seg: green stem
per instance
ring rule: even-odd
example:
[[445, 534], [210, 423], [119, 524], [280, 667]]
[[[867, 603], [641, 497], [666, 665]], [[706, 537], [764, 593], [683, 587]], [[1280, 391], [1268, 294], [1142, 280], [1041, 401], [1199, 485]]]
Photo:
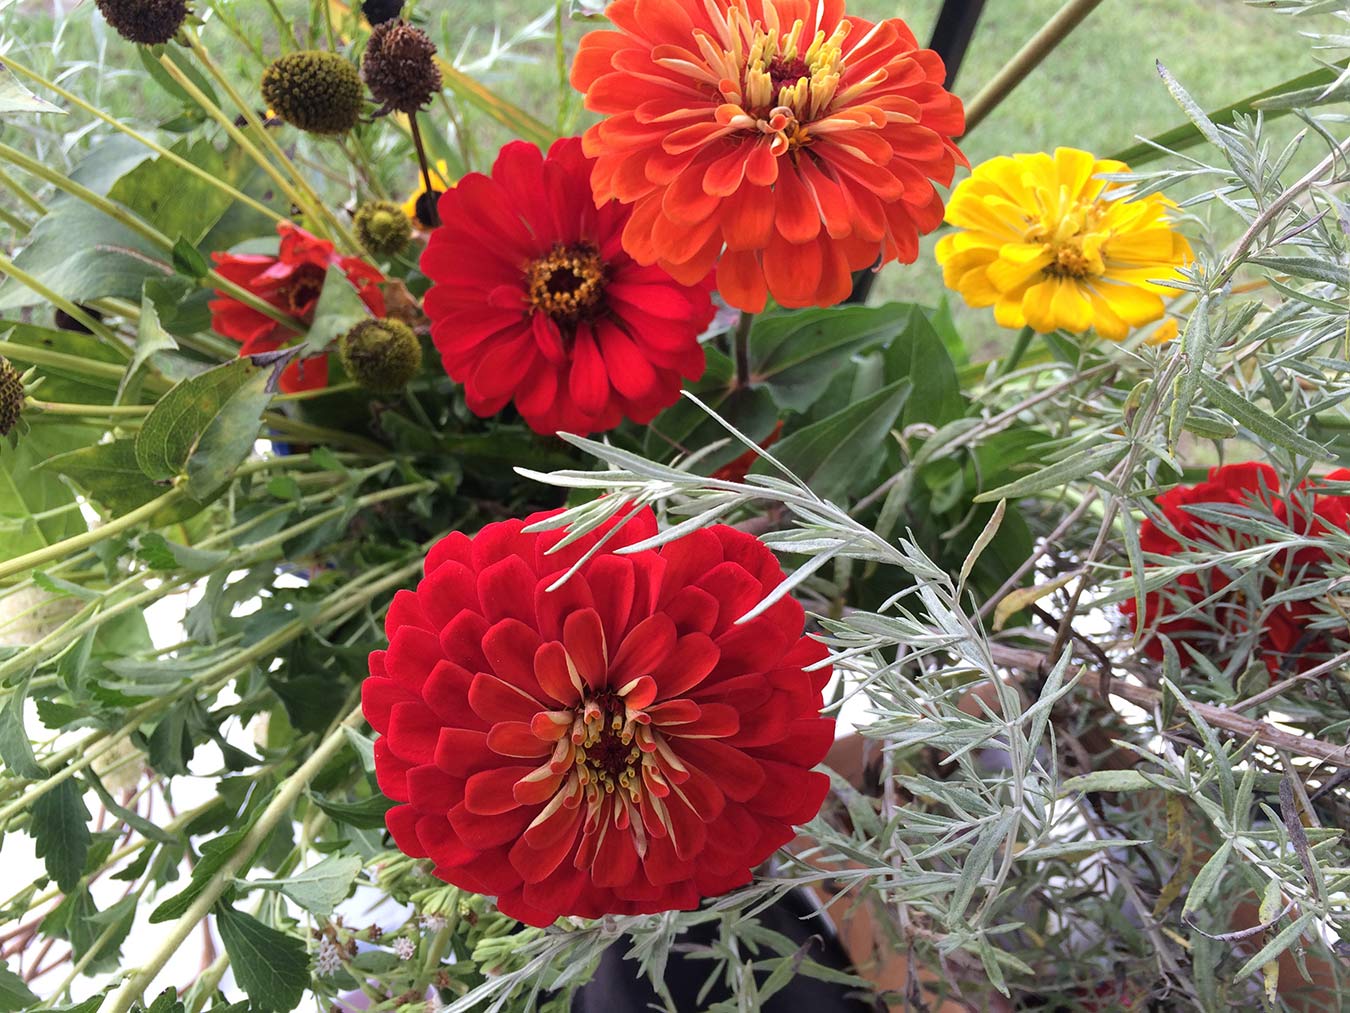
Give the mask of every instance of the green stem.
[[110, 1013], [126, 1013], [196, 927], [211, 911], [225, 890], [252, 859], [273, 831], [290, 812], [293, 806], [309, 783], [346, 744], [344, 728], [357, 726], [363, 720], [361, 707], [356, 706], [338, 728], [327, 737], [301, 766], [281, 784], [275, 795], [236, 849], [205, 885], [187, 912], [175, 921], [168, 937], [141, 967], [132, 974], [112, 999]]
[[34, 569], [48, 562], [62, 558], [134, 527], [151, 518], [158, 512], [181, 497], [181, 490], [174, 488], [153, 500], [120, 517], [115, 518], [98, 527], [29, 553], [0, 563], [0, 580]]
[[46, 214], [47, 208], [20, 183], [4, 170], [0, 168], [0, 185], [3, 185], [13, 193], [17, 199], [31, 210], [40, 215]]
[[135, 130], [69, 91], [19, 63], [8, 54], [3, 57], [3, 64], [20, 75], [53, 92], [74, 105], [118, 130], [190, 174], [228, 194], [231, 198], [276, 221], [286, 220], [280, 214], [234, 187], [210, 172]]
[[94, 405], [48, 402], [28, 398], [28, 404], [38, 411], [49, 414], [103, 418], [124, 418], [130, 416], [140, 417], [147, 414], [153, 409], [154, 405]]

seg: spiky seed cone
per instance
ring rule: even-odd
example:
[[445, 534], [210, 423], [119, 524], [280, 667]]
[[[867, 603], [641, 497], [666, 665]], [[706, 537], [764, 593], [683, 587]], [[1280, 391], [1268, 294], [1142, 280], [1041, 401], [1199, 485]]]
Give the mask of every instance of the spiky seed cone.
[[422, 360], [421, 343], [413, 331], [406, 323], [391, 319], [362, 321], [341, 337], [338, 344], [339, 357], [347, 374], [364, 388], [375, 393], [392, 393], [400, 390], [419, 373]]
[[394, 257], [406, 247], [412, 237], [412, 224], [400, 206], [388, 201], [371, 201], [360, 206], [355, 214], [354, 225], [357, 239], [368, 252], [376, 256]]
[[331, 135], [343, 134], [355, 126], [361, 113], [363, 98], [360, 76], [352, 64], [339, 55], [324, 51], [302, 51], [281, 56], [267, 68], [262, 79], [262, 94], [269, 107], [285, 121], [307, 132]]
[[4, 357], [0, 356], [0, 437], [7, 436], [15, 429], [19, 422], [25, 399], [25, 388], [18, 370]]
[[95, 0], [97, 7], [110, 27], [125, 39], [132, 42], [150, 45], [166, 43], [174, 38], [188, 14], [187, 0]]
[[362, 6], [362, 12], [372, 27], [399, 17], [404, 6], [404, 0], [365, 0]]
[[400, 20], [378, 24], [372, 31], [362, 63], [361, 74], [372, 95], [385, 111], [397, 111], [412, 115], [428, 104], [442, 86], [442, 76], [435, 63], [436, 46], [423, 31]]

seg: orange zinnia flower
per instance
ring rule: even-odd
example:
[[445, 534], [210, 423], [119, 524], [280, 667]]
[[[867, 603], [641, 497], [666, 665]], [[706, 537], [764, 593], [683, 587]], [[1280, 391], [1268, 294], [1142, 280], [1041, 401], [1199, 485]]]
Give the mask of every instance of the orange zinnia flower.
[[880, 262], [916, 260], [919, 235], [940, 225], [944, 204], [933, 182], [948, 185], [962, 156], [952, 139], [965, 128], [961, 102], [942, 88], [945, 71], [938, 54], [919, 48], [909, 28], [897, 18], [875, 24], [844, 14], [844, 0], [615, 0], [605, 12], [618, 30], [592, 32], [583, 39], [572, 72], [572, 84], [586, 93], [586, 107], [608, 117], [585, 133], [585, 152], [598, 160], [591, 179], [597, 204], [613, 199], [636, 205], [623, 237], [625, 249], [641, 264], [657, 263], [684, 284], [694, 284], [716, 264], [718, 289], [729, 303], [746, 311], [761, 311], [769, 294], [784, 307], [827, 306], [845, 299], [851, 290], [850, 272]]

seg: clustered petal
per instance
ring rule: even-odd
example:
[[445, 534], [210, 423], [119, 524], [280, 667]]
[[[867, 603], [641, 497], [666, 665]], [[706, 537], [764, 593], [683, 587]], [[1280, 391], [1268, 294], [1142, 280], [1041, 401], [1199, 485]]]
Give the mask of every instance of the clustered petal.
[[852, 271], [895, 260], [910, 264], [918, 256], [918, 237], [940, 225], [944, 206], [934, 183], [948, 185], [962, 156], [952, 139], [964, 130], [962, 103], [943, 88], [945, 69], [936, 53], [920, 49], [905, 22], [891, 18], [875, 24], [844, 13], [844, 0], [615, 0], [605, 12], [616, 29], [584, 36], [572, 70], [572, 84], [586, 93], [586, 107], [606, 117], [585, 134], [586, 151], [597, 158], [592, 181], [597, 202], [617, 199], [634, 207], [622, 241], [640, 264], [657, 264], [691, 285], [716, 265], [718, 290], [731, 305], [750, 311], [763, 310], [768, 295], [786, 307], [834, 305], [850, 294]]
[[[1287, 601], [1254, 615], [1254, 604], [1233, 586], [1238, 573], [1217, 566], [1181, 574], [1172, 587], [1147, 593], [1142, 611], [1136, 597], [1123, 602], [1122, 611], [1142, 631], [1151, 631], [1143, 646], [1147, 655], [1160, 661], [1164, 653], [1160, 637], [1168, 637], [1178, 646], [1183, 666], [1190, 658], [1182, 643], [1211, 654], [1217, 639], [1247, 635], [1256, 627], [1256, 654], [1271, 674], [1308, 670], [1327, 658], [1330, 649], [1325, 635], [1311, 626], [1320, 613], [1315, 604], [1307, 599]], [[1144, 554], [1173, 558], [1187, 550], [1214, 547], [1229, 551], [1257, 544], [1249, 532], [1193, 512], [1192, 508], [1237, 507], [1260, 510], [1300, 535], [1323, 536], [1331, 529], [1350, 530], [1350, 496], [1319, 492], [1306, 480], [1291, 497], [1281, 493], [1278, 473], [1268, 465], [1252, 462], [1215, 467], [1206, 482], [1174, 488], [1156, 499], [1166, 526], [1146, 518], [1138, 534]], [[1271, 564], [1272, 576], [1262, 580], [1261, 602], [1304, 581], [1317, 580], [1329, 559], [1324, 551], [1316, 546], [1280, 553]], [[1350, 469], [1335, 470], [1320, 481], [1350, 482]], [[1193, 614], [1180, 614], [1204, 602]]]
[[[1053, 156], [1043, 153], [1000, 156], [979, 165], [954, 191], [946, 210], [946, 221], [960, 229], [939, 239], [936, 252], [947, 285], [973, 307], [993, 306], [998, 324], [1012, 328], [1030, 326], [1040, 334], [1062, 329], [1079, 334], [1093, 327], [1101, 337], [1123, 341], [1133, 329], [1164, 317], [1163, 298], [1177, 293], [1166, 283], [1180, 279], [1179, 269], [1193, 259], [1189, 243], [1169, 222], [1175, 204], [1157, 193], [1130, 200], [1121, 186], [1099, 178], [1102, 174], [1128, 172], [1127, 165], [1071, 148], [1058, 148]], [[1176, 335], [1175, 324], [1160, 328], [1150, 339], [1156, 343]]]
[[[386, 303], [379, 285], [386, 280], [378, 270], [357, 257], [339, 256], [330, 242], [318, 238], [291, 223], [283, 221], [276, 226], [281, 239], [278, 255], [213, 253], [212, 258], [220, 275], [306, 325], [312, 322], [329, 266], [340, 267], [374, 316], [384, 316]], [[241, 344], [241, 356], [274, 351], [296, 337], [298, 333], [218, 289], [210, 305], [213, 330]], [[280, 388], [288, 392], [325, 387], [329, 377], [327, 355], [317, 355], [294, 361], [281, 373]]]
[[619, 242], [629, 211], [614, 202], [593, 203], [589, 190], [590, 165], [577, 138], [556, 141], [545, 159], [534, 145], [516, 141], [502, 148], [491, 175], [469, 174], [439, 199], [440, 226], [433, 232], [421, 261], [422, 271], [435, 283], [424, 301], [433, 339], [449, 376], [464, 384], [468, 407], [481, 416], [493, 415], [511, 402], [535, 431], [586, 433], [614, 428], [625, 417], [644, 424], [678, 399], [682, 378], [697, 379], [705, 367], [698, 337], [714, 317], [707, 276], [681, 284], [659, 267], [638, 265]]
[[[563, 914], [590, 917], [684, 909], [750, 881], [752, 868], [794, 837], [793, 827], [814, 817], [829, 787], [825, 774], [811, 771], [833, 741], [833, 722], [819, 715], [828, 666], [806, 671], [828, 656], [823, 646], [803, 636], [804, 610], [787, 596], [747, 623], [735, 623], [785, 578], [772, 554], [751, 535], [720, 525], [671, 541], [658, 550], [616, 553], [656, 533], [655, 517], [646, 509], [556, 551], [562, 532], [531, 533], [524, 528], [549, 514], [491, 524], [473, 538], [454, 532], [432, 548], [418, 589], [398, 592], [387, 617], [388, 650], [373, 652], [362, 696], [366, 717], [381, 736], [374, 747], [381, 791], [397, 802], [386, 822], [400, 850], [434, 861], [436, 876], [474, 892], [496, 896], [502, 912], [533, 925], [547, 925]], [[603, 537], [602, 547], [558, 590], [547, 589]]]

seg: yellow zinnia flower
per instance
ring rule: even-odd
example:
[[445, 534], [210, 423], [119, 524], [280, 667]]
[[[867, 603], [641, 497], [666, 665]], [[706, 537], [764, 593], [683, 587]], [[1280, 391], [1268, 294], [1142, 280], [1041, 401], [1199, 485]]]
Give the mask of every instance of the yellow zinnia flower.
[[[1180, 278], [1178, 268], [1193, 259], [1188, 241], [1171, 227], [1169, 214], [1177, 205], [1158, 194], [1126, 200], [1121, 187], [1098, 178], [1099, 174], [1128, 172], [1127, 165], [1072, 148], [1058, 148], [1053, 156], [1043, 153], [996, 157], [980, 165], [953, 191], [944, 219], [961, 230], [942, 237], [935, 251], [947, 286], [960, 293], [970, 306], [993, 306], [999, 325], [1016, 328], [1029, 325], [1040, 334], [1062, 329], [1079, 334], [1093, 327], [1101, 337], [1122, 341], [1132, 329], [1164, 317], [1163, 297], [1177, 294], [1165, 281]], [[1155, 338], [1175, 333], [1162, 326]]]
[[[418, 186], [416, 190], [403, 205], [404, 213], [417, 225], [422, 228], [430, 228], [428, 224], [421, 221], [417, 214], [417, 203], [427, 191], [422, 175], [419, 170], [418, 177]], [[433, 186], [437, 190], [443, 192], [449, 188], [451, 175], [446, 161], [438, 159], [430, 173]]]

